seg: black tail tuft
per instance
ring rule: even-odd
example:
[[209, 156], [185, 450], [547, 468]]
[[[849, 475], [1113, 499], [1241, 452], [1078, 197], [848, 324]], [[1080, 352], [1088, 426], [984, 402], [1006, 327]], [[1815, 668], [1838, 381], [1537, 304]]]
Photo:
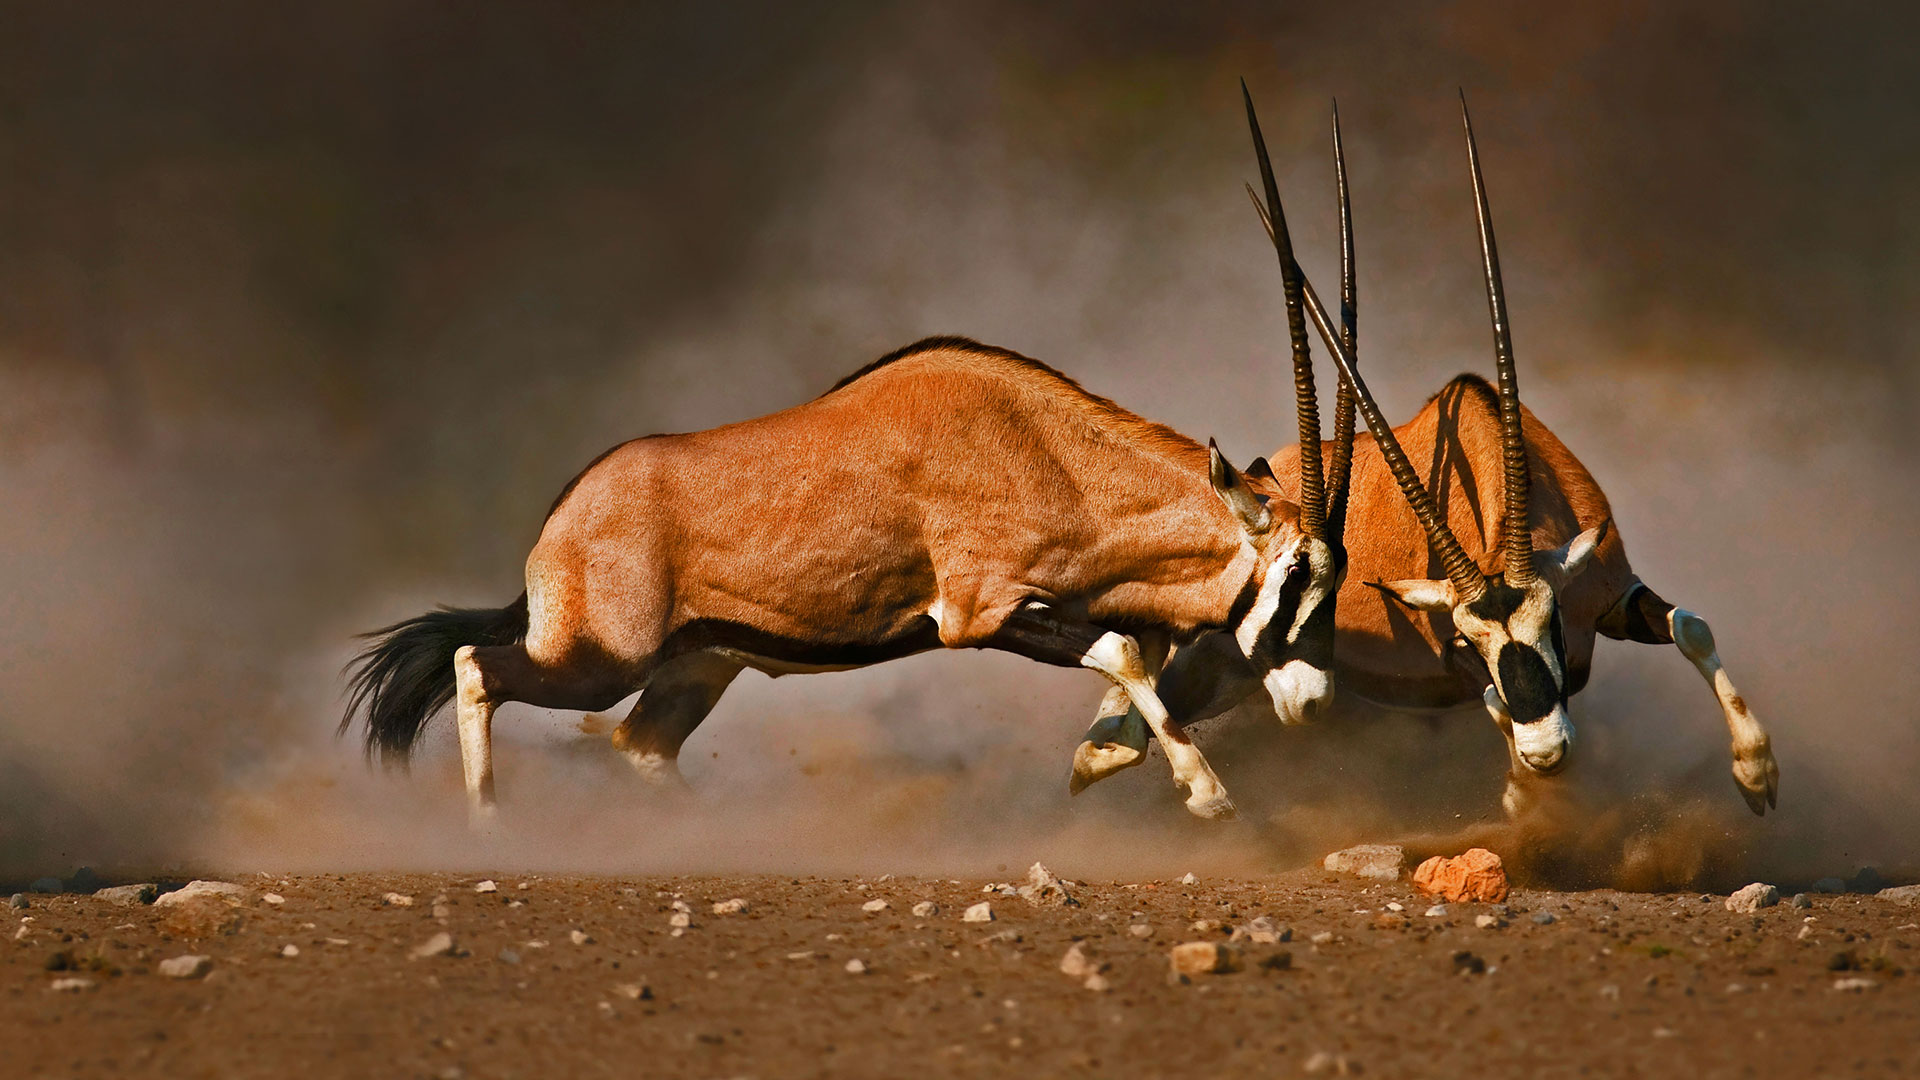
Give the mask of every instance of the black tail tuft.
[[405, 763], [426, 721], [452, 700], [455, 692], [454, 655], [461, 646], [505, 646], [523, 639], [528, 627], [528, 605], [526, 593], [503, 609], [461, 609], [444, 607], [361, 636], [372, 641], [346, 668], [351, 692], [339, 731], [343, 735], [365, 707], [367, 754], [378, 752], [385, 764]]

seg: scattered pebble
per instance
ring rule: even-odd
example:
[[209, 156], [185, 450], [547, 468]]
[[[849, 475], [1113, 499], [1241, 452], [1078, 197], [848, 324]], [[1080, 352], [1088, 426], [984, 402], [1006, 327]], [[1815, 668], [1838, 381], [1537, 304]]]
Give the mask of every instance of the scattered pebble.
[[1200, 879], [1192, 872], [1188, 872], [1178, 880], [1178, 883], [1184, 885], [1196, 885], [1200, 883]]
[[1475, 916], [1475, 927], [1482, 929], [1495, 929], [1504, 928], [1507, 924], [1506, 920], [1494, 914], [1486, 913]]
[[589, 944], [594, 943], [595, 939], [590, 935], [584, 931], [579, 929], [573, 929], [569, 931], [569, 938], [572, 943], [577, 946], [583, 946]]
[[1083, 982], [1084, 989], [1095, 992], [1106, 992], [1111, 990], [1111, 985], [1108, 979], [1101, 974], [1097, 972], [1087, 976]]
[[511, 965], [517, 965], [521, 963], [521, 956], [517, 951], [507, 947], [503, 947], [496, 956], [499, 962]]
[[23, 893], [15, 893], [11, 895], [9, 903], [11, 908], [16, 909], [26, 909], [30, 906], [27, 896]]
[[856, 958], [848, 960], [845, 966], [845, 969], [849, 974], [860, 975], [868, 973], [868, 968], [862, 960]]
[[1173, 947], [1169, 955], [1173, 973], [1178, 976], [1190, 976], [1204, 974], [1224, 974], [1242, 970], [1243, 962], [1239, 952], [1231, 946], [1214, 942], [1195, 941], [1182, 943]]
[[711, 909], [713, 914], [718, 915], [744, 914], [750, 908], [747, 900], [738, 897], [712, 904]]
[[290, 959], [298, 957], [300, 953], [299, 949], [296, 944], [288, 943], [281, 948], [278, 953], [281, 957]]
[[1291, 929], [1277, 926], [1267, 916], [1260, 916], [1243, 925], [1234, 928], [1229, 941], [1265, 945], [1277, 944], [1291, 939]]
[[213, 963], [211, 956], [187, 954], [160, 961], [157, 967], [158, 973], [164, 977], [180, 979], [192, 979], [204, 977], [212, 969]]
[[1061, 960], [1059, 968], [1062, 973], [1077, 979], [1084, 979], [1089, 976], [1098, 974], [1107, 969], [1108, 965], [1087, 956], [1082, 944], [1076, 942], [1068, 950]]
[[97, 985], [93, 979], [81, 977], [62, 977], [53, 979], [49, 985], [49, 989], [54, 992], [81, 992], [95, 989]]
[[244, 900], [250, 892], [246, 887], [233, 883], [209, 880], [195, 880], [180, 889], [160, 895], [152, 902], [155, 907], [171, 907], [185, 904], [202, 897], [217, 897], [233, 902]]
[[1129, 932], [1133, 937], [1144, 939], [1151, 937], [1154, 933], [1154, 929], [1151, 925], [1145, 924], [1134, 924], [1129, 926]]
[[1385, 905], [1386, 911], [1397, 913], [1405, 911], [1405, 906], [1397, 902], [1390, 902]]
[[[122, 906], [143, 906], [152, 904], [159, 894], [158, 885], [150, 883], [105, 887], [93, 894], [95, 898]], [[15, 907], [26, 907], [25, 897], [15, 894]]]
[[1845, 992], [1860, 992], [1877, 989], [1879, 983], [1874, 979], [1862, 977], [1849, 977], [1836, 980], [1832, 985], [1834, 990]]
[[963, 915], [963, 922], [978, 923], [990, 922], [994, 920], [995, 916], [989, 902], [983, 901], [967, 908]]
[[1362, 1070], [1358, 1062], [1343, 1055], [1337, 1055], [1324, 1051], [1319, 1051], [1310, 1056], [1303, 1065], [1304, 1071], [1310, 1074], [1328, 1074], [1338, 1076], [1358, 1075]]
[[890, 905], [886, 900], [877, 898], [861, 904], [861, 908], [864, 912], [871, 913], [877, 913], [886, 910]]
[[1437, 904], [1428, 908], [1424, 913], [1425, 917], [1432, 918], [1437, 918], [1446, 916], [1449, 912], [1448, 906], [1444, 904]]
[[1810, 898], [1807, 893], [1797, 893], [1792, 896], [1791, 906], [1796, 909], [1808, 909], [1812, 906]]
[[1752, 912], [1775, 905], [1779, 902], [1779, 893], [1777, 888], [1770, 884], [1756, 882], [1748, 885], [1730, 895], [1725, 902], [1726, 910], [1738, 912]]
[[273, 906], [279, 906], [284, 905], [285, 901], [284, 897], [276, 893], [268, 892], [262, 894], [259, 899], [264, 903]]
[[653, 1000], [654, 996], [650, 986], [643, 982], [618, 984], [614, 989], [616, 993], [631, 1000]]
[[1327, 871], [1348, 874], [1371, 880], [1396, 881], [1403, 875], [1406, 861], [1405, 849], [1398, 845], [1368, 844], [1348, 848], [1327, 855], [1322, 864]]
[[442, 931], [433, 935], [410, 952], [411, 959], [423, 959], [450, 955], [454, 954], [454, 941], [447, 932]]
[[812, 959], [816, 955], [812, 950], [804, 951], [791, 952], [787, 954], [788, 961], [803, 961]]
[[931, 901], [922, 901], [915, 904], [910, 911], [915, 918], [926, 918], [936, 915], [939, 911], [938, 905]]
[[1330, 931], [1322, 931], [1311, 935], [1310, 941], [1316, 945], [1323, 945], [1331, 943], [1336, 936]]
[[473, 887], [473, 891], [478, 894], [486, 894], [498, 892], [498, 887], [495, 881], [488, 878], [477, 883]]
[[388, 906], [403, 907], [410, 907], [415, 902], [411, 896], [395, 892], [386, 892], [383, 897], [383, 903]]
[[1029, 868], [1027, 884], [1016, 889], [1018, 895], [1032, 903], [1065, 906], [1078, 906], [1078, 902], [1056, 876], [1041, 863], [1036, 862]]
[[1530, 916], [1530, 920], [1534, 923], [1540, 925], [1550, 925], [1556, 922], [1557, 918], [1553, 913], [1545, 911], [1539, 911], [1534, 913]]
[[1920, 905], [1920, 884], [1915, 884], [1881, 889], [1875, 894], [1879, 899], [1913, 905]]

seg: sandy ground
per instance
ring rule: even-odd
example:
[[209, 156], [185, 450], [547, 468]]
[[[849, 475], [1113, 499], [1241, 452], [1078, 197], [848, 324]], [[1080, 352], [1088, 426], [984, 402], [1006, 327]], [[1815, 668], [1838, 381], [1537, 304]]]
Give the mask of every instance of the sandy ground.
[[[367, 874], [238, 878], [251, 894], [240, 906], [123, 907], [86, 895], [34, 895], [27, 910], [10, 910], [0, 966], [0, 1038], [8, 1076], [832, 1077], [1177, 1075], [1564, 1076], [1913, 1076], [1920, 1070], [1920, 908], [1865, 896], [1813, 896], [1812, 907], [1734, 914], [1717, 896], [1516, 890], [1498, 928], [1474, 925], [1488, 905], [1452, 905], [1440, 916], [1415, 889], [1305, 871], [1256, 879], [1074, 883], [1074, 908], [983, 894], [984, 880], [739, 877], [498, 877], [498, 892], [477, 892], [475, 875]], [[1185, 940], [1214, 940], [1259, 915], [1291, 931], [1283, 944], [1244, 944], [1245, 970], [1170, 982], [1168, 948]], [[1104, 992], [1062, 973], [1059, 962], [1075, 942], [1106, 968]], [[197, 980], [161, 976], [159, 962], [184, 953], [211, 956], [211, 973]], [[445, 930], [454, 952], [420, 959], [409, 954]], [[674, 900], [692, 908], [691, 927], [673, 937]], [[989, 900], [994, 922], [963, 922], [965, 908]], [[739, 896], [746, 912], [714, 915], [712, 904]], [[78, 978], [85, 989], [53, 989], [56, 980]]]

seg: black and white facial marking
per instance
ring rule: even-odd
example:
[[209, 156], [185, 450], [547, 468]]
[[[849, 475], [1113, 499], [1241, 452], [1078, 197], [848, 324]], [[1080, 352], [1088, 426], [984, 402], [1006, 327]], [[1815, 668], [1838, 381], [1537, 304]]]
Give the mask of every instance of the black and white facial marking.
[[1290, 724], [1311, 722], [1330, 705], [1334, 694], [1333, 657], [1335, 599], [1345, 572], [1345, 562], [1327, 542], [1295, 533], [1261, 554], [1267, 565], [1246, 610], [1233, 625], [1235, 642], [1262, 678], [1281, 721]]
[[1523, 763], [1536, 772], [1548, 775], [1564, 766], [1574, 732], [1569, 718], [1564, 636], [1558, 603], [1551, 585], [1538, 578], [1522, 586], [1509, 585], [1502, 574], [1489, 579], [1486, 592], [1476, 600], [1452, 608], [1453, 621], [1485, 663], [1500, 696], [1512, 718], [1515, 748]]
[[1344, 551], [1337, 553], [1327, 542], [1306, 535], [1290, 524], [1281, 525], [1235, 469], [1211, 446], [1211, 476], [1216, 493], [1240, 521], [1255, 573], [1228, 619], [1236, 642], [1266, 685], [1279, 718], [1286, 724], [1307, 723], [1330, 706], [1334, 692], [1333, 653], [1335, 598], [1345, 571]]

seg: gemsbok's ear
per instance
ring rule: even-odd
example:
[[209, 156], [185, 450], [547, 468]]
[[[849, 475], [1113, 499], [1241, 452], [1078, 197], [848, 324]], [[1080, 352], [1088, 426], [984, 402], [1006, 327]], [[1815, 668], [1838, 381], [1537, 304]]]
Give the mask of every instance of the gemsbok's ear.
[[1214, 442], [1209, 439], [1210, 478], [1214, 490], [1250, 537], [1262, 537], [1272, 529], [1273, 516], [1256, 496], [1243, 477], [1221, 454]]
[[1255, 458], [1244, 472], [1244, 475], [1250, 478], [1264, 479], [1278, 485], [1278, 481], [1267, 459], [1263, 456]]
[[1610, 516], [1598, 526], [1581, 532], [1559, 548], [1544, 552], [1536, 552], [1533, 557], [1537, 572], [1559, 589], [1569, 583], [1583, 571], [1611, 528]]
[[1449, 612], [1454, 608], [1456, 595], [1451, 581], [1447, 579], [1406, 579], [1386, 582], [1366, 582], [1367, 585], [1378, 590], [1411, 609], [1430, 612]]

